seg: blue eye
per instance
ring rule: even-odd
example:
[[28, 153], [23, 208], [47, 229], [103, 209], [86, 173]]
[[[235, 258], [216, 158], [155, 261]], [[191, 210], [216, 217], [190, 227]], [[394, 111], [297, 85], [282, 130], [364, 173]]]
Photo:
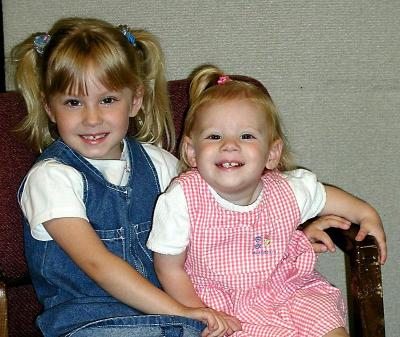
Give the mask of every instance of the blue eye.
[[207, 135], [206, 139], [214, 140], [218, 140], [222, 139], [222, 136], [216, 134], [212, 134], [208, 136]]
[[111, 97], [106, 97], [102, 99], [102, 103], [105, 104], [111, 104], [116, 101], [118, 100], [114, 97], [109, 96]]
[[245, 140], [254, 139], [256, 138], [251, 134], [249, 133], [245, 133], [241, 135], [240, 138]]
[[64, 104], [69, 106], [72, 107], [76, 107], [81, 105], [81, 102], [79, 100], [75, 99], [70, 99], [66, 100]]

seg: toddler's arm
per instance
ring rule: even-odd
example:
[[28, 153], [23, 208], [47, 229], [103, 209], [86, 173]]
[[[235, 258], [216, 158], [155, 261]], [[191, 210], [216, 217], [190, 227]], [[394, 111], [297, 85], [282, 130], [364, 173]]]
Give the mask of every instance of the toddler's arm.
[[326, 203], [320, 215], [325, 215], [334, 214], [347, 219], [352, 222], [360, 225], [360, 229], [355, 239], [358, 241], [362, 241], [368, 234], [373, 235], [378, 243], [380, 255], [380, 263], [384, 264], [387, 258], [387, 247], [385, 234], [381, 220], [376, 210], [366, 202], [361, 200], [342, 190], [331, 186], [325, 186], [326, 192]]
[[154, 265], [157, 276], [163, 288], [168, 294], [181, 303], [190, 307], [205, 307], [204, 303], [201, 300], [196, 293], [189, 276], [184, 269], [184, 265], [186, 258], [186, 250], [178, 255], [167, 255], [154, 252]]
[[[164, 290], [175, 299], [184, 305], [190, 307], [205, 307], [204, 303], [201, 300], [196, 293], [189, 276], [184, 269], [184, 265], [186, 258], [186, 251], [185, 251], [178, 255], [167, 255], [156, 253], [154, 253], [154, 265], [159, 280]], [[228, 332], [230, 334], [241, 329], [241, 325], [238, 319], [219, 311], [218, 314], [225, 321], [228, 326]]]

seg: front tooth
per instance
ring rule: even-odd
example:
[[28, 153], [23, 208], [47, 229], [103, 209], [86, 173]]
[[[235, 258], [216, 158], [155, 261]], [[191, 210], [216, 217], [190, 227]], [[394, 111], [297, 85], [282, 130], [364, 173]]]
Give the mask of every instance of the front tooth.
[[96, 140], [103, 137], [105, 135], [103, 134], [101, 135], [93, 135], [85, 136], [83, 137], [89, 140]]
[[227, 162], [228, 163], [224, 163], [223, 166], [223, 167], [228, 168], [229, 168], [239, 165], [237, 163], [233, 163]]

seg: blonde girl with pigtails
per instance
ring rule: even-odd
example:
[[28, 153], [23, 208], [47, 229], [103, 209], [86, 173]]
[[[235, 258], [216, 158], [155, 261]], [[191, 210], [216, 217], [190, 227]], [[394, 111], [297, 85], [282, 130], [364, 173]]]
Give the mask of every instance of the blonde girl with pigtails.
[[[36, 293], [43, 306], [43, 311], [37, 319], [37, 324], [45, 337], [66, 336], [81, 337], [142, 336], [223, 336], [241, 328], [238, 321], [211, 309], [186, 307], [162, 291], [153, 268], [152, 254], [145, 246], [152, 220], [152, 213], [156, 199], [177, 173], [177, 160], [160, 146], [166, 138], [170, 146], [175, 143], [164, 72], [164, 58], [157, 39], [150, 33], [143, 30], [132, 30], [125, 26], [116, 27], [104, 21], [90, 18], [68, 18], [57, 21], [48, 33], [32, 35], [13, 49], [12, 57], [16, 64], [16, 85], [26, 101], [28, 113], [20, 128], [35, 149], [41, 154], [22, 182], [18, 196], [25, 223], [25, 254]], [[126, 137], [129, 127], [133, 128], [133, 138]]]
[[[86, 36], [81, 33], [81, 29], [92, 29], [104, 34], [105, 46], [98, 45], [99, 53], [95, 50], [87, 51], [90, 60], [99, 65], [103, 62], [114, 64], [114, 69], [107, 71], [105, 67], [102, 74], [97, 75], [107, 86], [135, 85], [143, 91], [142, 105], [133, 121], [136, 133], [135, 138], [139, 141], [161, 145], [165, 135], [168, 141], [167, 149], [174, 145], [174, 129], [170, 109], [164, 69], [164, 57], [158, 41], [152, 34], [144, 30], [128, 30], [127, 26], [110, 27], [108, 23], [93, 19], [82, 20], [75, 18], [67, 18], [57, 22], [48, 33], [34, 34], [18, 45], [13, 48], [11, 58], [16, 65], [15, 81], [18, 89], [24, 97], [29, 113], [21, 128], [21, 132], [26, 132], [35, 149], [41, 151], [55, 140], [50, 132], [48, 125], [49, 120], [43, 103], [47, 96], [58, 90], [64, 90], [68, 88], [80, 90], [84, 88], [78, 77], [83, 75], [85, 71], [84, 66], [90, 61], [78, 58], [85, 56], [81, 49], [81, 43], [85, 41]], [[47, 45], [58, 44], [58, 38], [63, 40], [50, 55], [44, 53]], [[135, 41], [124, 48], [118, 47], [121, 42], [127, 43], [126, 33], [134, 37]], [[76, 36], [75, 46], [69, 45], [67, 38], [72, 40]], [[54, 67], [63, 66], [62, 72]], [[64, 72], [69, 78], [63, 79]], [[63, 37], [63, 31], [69, 35]], [[82, 69], [73, 69], [77, 65]]]
[[[181, 148], [181, 173], [158, 199], [154, 213], [153, 224], [147, 245], [154, 253], [154, 265], [159, 279], [166, 292], [185, 305], [195, 307], [209, 307], [240, 319], [242, 329], [233, 335], [239, 337], [346, 337], [346, 309], [340, 292], [315, 270], [316, 256], [310, 241], [318, 240], [327, 248], [334, 244], [321, 229], [333, 226], [348, 229], [350, 222], [361, 224], [357, 239], [361, 240], [368, 234], [374, 235], [380, 247], [381, 263], [385, 262], [387, 253], [385, 235], [380, 218], [375, 209], [368, 204], [337, 188], [321, 184], [312, 172], [302, 169], [296, 169], [292, 162], [288, 144], [284, 136], [278, 112], [268, 92], [251, 83], [229, 77], [216, 67], [206, 66], [200, 68], [194, 73], [190, 88], [191, 104], [185, 125]], [[315, 221], [303, 231], [298, 230], [299, 224], [317, 216], [329, 216], [320, 222]]]

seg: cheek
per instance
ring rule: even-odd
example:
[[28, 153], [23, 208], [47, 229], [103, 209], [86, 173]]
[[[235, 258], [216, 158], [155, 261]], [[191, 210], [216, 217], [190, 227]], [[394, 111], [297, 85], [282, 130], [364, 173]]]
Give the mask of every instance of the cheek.
[[266, 165], [268, 158], [268, 149], [265, 147], [259, 146], [255, 146], [250, 149], [249, 150], [250, 157], [255, 161], [256, 161], [263, 165]]

